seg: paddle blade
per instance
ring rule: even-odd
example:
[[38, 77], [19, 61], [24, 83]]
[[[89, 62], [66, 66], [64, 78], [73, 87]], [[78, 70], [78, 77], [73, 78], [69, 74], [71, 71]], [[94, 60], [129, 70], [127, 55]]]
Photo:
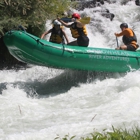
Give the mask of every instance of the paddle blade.
[[67, 17], [63, 17], [62, 19], [61, 17], [61, 20], [67, 23], [70, 22], [72, 22], [72, 19]]
[[80, 21], [80, 22], [84, 24], [89, 24], [90, 22], [90, 17], [84, 17], [78, 20]]
[[[84, 24], [89, 24], [90, 22], [90, 17], [84, 17], [78, 20], [80, 21], [80, 22]], [[67, 23], [70, 22], [72, 22], [72, 18], [64, 17], [62, 18], [61, 19], [61, 20]]]

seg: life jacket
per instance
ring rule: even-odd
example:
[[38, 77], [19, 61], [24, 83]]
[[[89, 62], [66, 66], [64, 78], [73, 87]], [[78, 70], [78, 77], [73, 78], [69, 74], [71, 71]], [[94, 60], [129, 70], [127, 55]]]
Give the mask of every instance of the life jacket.
[[137, 42], [137, 38], [134, 32], [130, 29], [133, 33], [133, 36], [130, 36], [128, 37], [124, 35], [122, 38], [124, 44], [127, 45], [131, 43], [133, 41]]
[[64, 40], [63, 33], [61, 28], [58, 30], [56, 30], [53, 26], [51, 34], [50, 39], [49, 41], [55, 43], [59, 43], [59, 44], [64, 42]]
[[75, 25], [78, 23], [74, 22], [71, 26], [70, 30], [71, 30], [72, 37], [74, 38], [78, 38], [80, 36], [85, 36], [86, 35], [87, 37], [87, 31], [85, 25], [83, 28], [79, 28]]

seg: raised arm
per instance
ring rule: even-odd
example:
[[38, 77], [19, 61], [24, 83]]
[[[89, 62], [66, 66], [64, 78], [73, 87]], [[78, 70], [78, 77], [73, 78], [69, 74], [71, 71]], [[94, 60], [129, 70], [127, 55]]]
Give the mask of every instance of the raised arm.
[[64, 30], [62, 30], [62, 31], [67, 42], [68, 45], [69, 42], [68, 38]]
[[71, 27], [72, 26], [67, 23], [63, 21], [59, 18], [56, 19], [63, 25], [68, 28], [69, 28]]
[[52, 29], [49, 30], [45, 32], [41, 35], [41, 39], [43, 39], [47, 34], [51, 33]]

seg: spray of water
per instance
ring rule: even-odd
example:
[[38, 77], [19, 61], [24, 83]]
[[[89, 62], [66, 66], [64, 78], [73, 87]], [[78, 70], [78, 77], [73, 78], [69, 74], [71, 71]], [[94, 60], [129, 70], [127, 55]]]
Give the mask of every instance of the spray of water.
[[[92, 132], [97, 131], [102, 132], [103, 129], [111, 130], [112, 125], [117, 128], [121, 128], [125, 127], [130, 130], [134, 125], [139, 126], [140, 118], [139, 119], [140, 113], [139, 111], [140, 101], [140, 71], [133, 71], [125, 74], [113, 73], [86, 72], [66, 70], [60, 70], [43, 67], [34, 66], [25, 70], [13, 71], [5, 71], [7, 70], [0, 71], [0, 100], [1, 104], [0, 109], [0, 139], [5, 140], [28, 140], [32, 139], [37, 140], [53, 140], [58, 134], [61, 138], [68, 134], [71, 136], [76, 135], [76, 140], [81, 136], [85, 136]], [[113, 0], [112, 3], [106, 3], [100, 7], [97, 7], [89, 9], [87, 8], [82, 11], [72, 10], [86, 15], [91, 16], [91, 23], [87, 25], [88, 35], [90, 39], [90, 47], [110, 48], [114, 49], [117, 45], [116, 39], [114, 35], [115, 32], [120, 32], [119, 25], [123, 22], [127, 22], [130, 28], [134, 30], [137, 36], [139, 45], [140, 43], [140, 8], [136, 6], [134, 1], [118, 0]], [[101, 8], [107, 9], [116, 16], [111, 22], [109, 18], [104, 17], [98, 12], [93, 12], [96, 10], [101, 10]], [[70, 40], [73, 40], [70, 33], [69, 29], [65, 28]], [[52, 28], [49, 20], [46, 24], [47, 29]], [[121, 38], [118, 38], [119, 46], [122, 42]], [[48, 39], [49, 35], [45, 38]]]

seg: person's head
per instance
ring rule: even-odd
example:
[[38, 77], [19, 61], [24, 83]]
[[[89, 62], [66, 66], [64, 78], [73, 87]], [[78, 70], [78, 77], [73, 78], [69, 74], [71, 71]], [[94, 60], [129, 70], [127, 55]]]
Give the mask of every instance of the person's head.
[[77, 13], [73, 13], [72, 16], [72, 18], [79, 19], [80, 19], [80, 15]]
[[120, 27], [122, 30], [126, 28], [128, 28], [128, 24], [126, 23], [122, 23], [120, 26]]
[[55, 28], [55, 29], [59, 29], [61, 25], [61, 24], [58, 20], [54, 20], [53, 23], [53, 24]]

